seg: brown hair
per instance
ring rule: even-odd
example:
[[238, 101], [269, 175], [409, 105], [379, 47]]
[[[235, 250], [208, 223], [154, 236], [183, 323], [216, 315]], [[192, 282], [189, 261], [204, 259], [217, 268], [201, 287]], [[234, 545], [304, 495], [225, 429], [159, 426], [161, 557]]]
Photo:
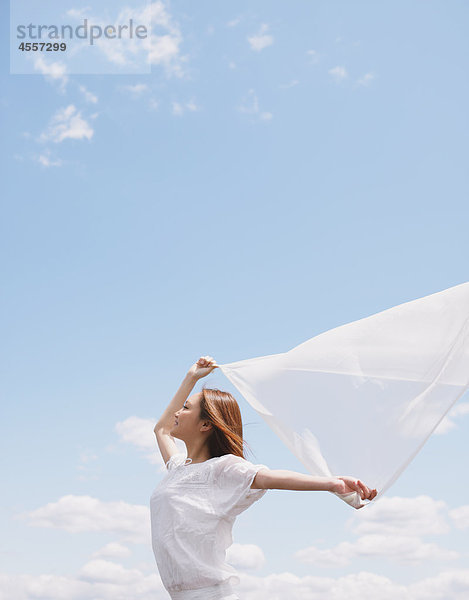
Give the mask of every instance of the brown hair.
[[208, 439], [208, 446], [209, 452], [212, 458], [228, 454], [232, 454], [245, 458], [244, 454], [245, 446], [249, 448], [249, 444], [243, 439], [243, 426], [240, 408], [236, 400], [230, 393], [214, 388], [208, 388], [202, 387], [201, 391], [202, 395], [200, 402], [200, 419], [205, 420], [209, 420], [212, 424], [213, 432]]

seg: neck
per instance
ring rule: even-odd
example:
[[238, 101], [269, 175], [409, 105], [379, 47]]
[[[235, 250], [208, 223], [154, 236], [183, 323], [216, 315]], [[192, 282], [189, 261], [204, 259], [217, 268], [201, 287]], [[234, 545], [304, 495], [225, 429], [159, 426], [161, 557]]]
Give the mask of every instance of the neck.
[[203, 462], [208, 459], [212, 458], [205, 444], [201, 444], [200, 442], [186, 442], [187, 453], [187, 457], [193, 459], [191, 464]]

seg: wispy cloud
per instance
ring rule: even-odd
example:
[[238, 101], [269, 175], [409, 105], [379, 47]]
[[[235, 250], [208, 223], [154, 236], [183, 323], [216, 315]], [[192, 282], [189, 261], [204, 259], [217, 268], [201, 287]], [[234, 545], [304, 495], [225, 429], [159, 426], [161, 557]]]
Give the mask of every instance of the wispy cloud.
[[299, 81], [297, 80], [293, 80], [286, 84], [280, 84], [279, 87], [283, 89], [287, 89], [295, 86], [299, 84]]
[[98, 475], [95, 471], [96, 469], [94, 464], [98, 457], [95, 453], [87, 449], [81, 450], [79, 458], [79, 464], [77, 465], [77, 469], [80, 473], [78, 479], [82, 481], [93, 480], [98, 479]]
[[66, 13], [69, 17], [77, 19], [82, 19], [86, 17], [90, 10], [90, 7], [84, 7], [80, 9], [74, 9], [76, 8], [69, 9]]
[[97, 96], [89, 91], [85, 86], [81, 85], [79, 85], [79, 89], [80, 91], [83, 95], [87, 103], [97, 104], [98, 100]]
[[311, 64], [315, 64], [319, 63], [320, 59], [319, 53], [315, 50], [311, 49], [306, 52], [307, 55]]
[[61, 91], [64, 92], [68, 79], [66, 64], [61, 61], [47, 60], [40, 54], [34, 57], [34, 69], [45, 76], [46, 80], [58, 83]]
[[148, 104], [150, 110], [154, 111], [158, 110], [159, 106], [159, 102], [153, 98], [150, 98]]
[[227, 22], [227, 27], [234, 27], [236, 26], [241, 22], [242, 18], [243, 17], [239, 16], [234, 19]]
[[273, 44], [274, 40], [273, 36], [265, 33], [269, 27], [267, 24], [262, 24], [257, 34], [252, 35], [247, 38], [252, 50], [259, 51]]
[[469, 402], [459, 402], [455, 404], [455, 405], [443, 419], [433, 433], [440, 435], [445, 434], [457, 427], [456, 419], [464, 416], [469, 415]]
[[138, 83], [133, 85], [129, 85], [121, 86], [123, 87], [121, 88], [130, 94], [135, 98], [140, 97], [144, 92], [148, 91], [148, 85], [143, 83]]
[[364, 86], [369, 86], [369, 85], [374, 78], [375, 77], [373, 73], [369, 72], [370, 73], [367, 73], [357, 80], [357, 85]]
[[[115, 18], [115, 25], [127, 22], [131, 19], [136, 23], [144, 24], [151, 29], [151, 35], [143, 39], [130, 39], [126, 37], [109, 39], [103, 36], [95, 41], [95, 45], [112, 64], [125, 68], [130, 68], [147, 63], [161, 66], [168, 77], [173, 76], [181, 77], [185, 76], [184, 65], [188, 60], [188, 56], [181, 53], [181, 47], [183, 39], [179, 25], [172, 17], [164, 2], [158, 0], [139, 7], [124, 7]], [[91, 8], [88, 7], [77, 11], [73, 9], [67, 13], [72, 18], [80, 20], [86, 17], [96, 25], [103, 27], [109, 24], [109, 18], [91, 14]]]
[[237, 108], [238, 111], [245, 114], [250, 114], [255, 116], [259, 119], [265, 121], [270, 121], [273, 117], [273, 113], [266, 111], [261, 111], [259, 106], [259, 102], [256, 94], [254, 90], [250, 89], [248, 92], [247, 96], [244, 97], [241, 104]]
[[37, 155], [35, 158], [38, 163], [47, 168], [52, 167], [58, 167], [62, 165], [62, 160], [60, 159], [55, 159], [55, 160], [50, 157], [50, 151], [45, 151], [47, 152]]
[[90, 124], [83, 118], [80, 111], [72, 104], [65, 108], [58, 110], [53, 116], [46, 131], [42, 133], [39, 139], [41, 141], [52, 141], [58, 143], [62, 142], [67, 139], [72, 139], [79, 140], [86, 139], [90, 140], [93, 137], [94, 131]]
[[186, 111], [194, 112], [199, 110], [199, 108], [192, 99], [191, 101], [185, 103], [181, 103], [173, 101], [172, 104], [172, 111], [173, 115], [179, 116], [183, 115]]
[[329, 73], [336, 83], [339, 83], [348, 77], [348, 74], [344, 66], [337, 66], [328, 70]]

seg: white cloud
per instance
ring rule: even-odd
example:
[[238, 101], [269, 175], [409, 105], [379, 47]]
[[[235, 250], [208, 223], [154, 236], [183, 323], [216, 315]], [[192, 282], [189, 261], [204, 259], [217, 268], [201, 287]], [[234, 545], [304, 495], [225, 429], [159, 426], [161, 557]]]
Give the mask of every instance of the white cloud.
[[193, 112], [199, 110], [199, 109], [196, 104], [192, 101], [187, 102], [184, 104], [177, 102], [172, 101], [172, 113], [177, 116], [179, 116], [183, 115], [186, 111], [190, 111]]
[[383, 557], [395, 562], [405, 564], [416, 564], [431, 560], [453, 560], [459, 558], [459, 553], [454, 551], [441, 548], [435, 543], [424, 543], [420, 538], [406, 535], [385, 535], [373, 534], [360, 537], [355, 542], [342, 542], [330, 549], [322, 550], [313, 546], [296, 552], [295, 557], [304, 562], [327, 567], [345, 566], [356, 558], [376, 558]]
[[265, 33], [268, 29], [268, 24], [262, 24], [260, 28], [258, 33], [247, 38], [252, 50], [259, 51], [273, 44], [274, 39], [273, 36]]
[[[469, 594], [469, 569], [447, 569], [434, 576], [406, 585], [395, 582], [385, 576], [365, 571], [345, 575], [337, 578], [309, 575], [300, 577], [290, 572], [274, 573], [261, 578], [239, 572], [244, 596], [258, 600], [270, 600], [274, 597], [284, 600], [292, 598], [296, 600], [362, 600], [370, 598], [381, 600], [466, 600]], [[52, 600], [114, 600], [121, 598], [136, 600], [153, 600], [167, 598], [167, 593], [155, 568], [150, 574], [140, 569], [127, 569], [121, 565], [107, 561], [91, 561], [84, 565], [78, 576], [64, 576], [52, 574], [34, 575], [0, 574], [0, 598], [11, 600], [27, 600], [34, 598]]]
[[469, 528], [469, 505], [463, 505], [463, 506], [453, 509], [449, 511], [449, 515], [458, 529], [465, 529]]
[[86, 139], [90, 140], [95, 132], [86, 120], [81, 117], [81, 112], [72, 104], [65, 108], [59, 109], [51, 119], [47, 130], [40, 135], [40, 141], [52, 141], [57, 143], [62, 142], [66, 139], [75, 139], [77, 140]]
[[58, 61], [47, 60], [40, 54], [34, 56], [34, 69], [44, 75], [47, 80], [59, 83], [61, 91], [63, 92], [68, 81], [67, 70], [65, 63]]
[[69, 11], [69, 16], [78, 20], [86, 18], [95, 25], [101, 26], [103, 28], [107, 25], [127, 23], [131, 19], [136, 23], [146, 26], [152, 33], [143, 39], [125, 37], [112, 39], [104, 37], [95, 40], [95, 45], [112, 64], [127, 68], [140, 67], [144, 64], [157, 65], [163, 68], [167, 76], [184, 77], [183, 65], [189, 58], [181, 54], [182, 35], [179, 26], [170, 15], [164, 2], [159, 0], [142, 5], [144, 7], [126, 7], [120, 10], [113, 23], [110, 19], [91, 14], [91, 7], [77, 11]]
[[[134, 12], [136, 18], [142, 22], [147, 22], [152, 24], [152, 35], [147, 38], [144, 42], [144, 49], [148, 52], [150, 64], [162, 66], [165, 70], [166, 74], [170, 76], [173, 75], [180, 77], [184, 75], [183, 68], [183, 64], [188, 58], [180, 55], [180, 46], [182, 43], [182, 35], [178, 25], [174, 22], [165, 5], [162, 1], [156, 1], [139, 11], [131, 11], [127, 9], [125, 17], [130, 19]], [[166, 33], [161, 33], [162, 28], [166, 30]]]
[[56, 502], [49, 503], [42, 507], [22, 514], [16, 517], [27, 521], [30, 526], [65, 530], [71, 533], [90, 532], [105, 532], [121, 536], [126, 542], [150, 544], [149, 521], [149, 507], [140, 505], [132, 505], [123, 501], [117, 501], [105, 502], [89, 496], [65, 495]]
[[364, 75], [359, 79], [358, 78], [357, 84], [365, 87], [369, 85], [370, 83], [374, 78], [374, 74], [372, 73], [367, 73]]
[[115, 429], [123, 442], [130, 443], [143, 450], [154, 450], [156, 442], [154, 430], [156, 420], [146, 419], [135, 416], [131, 416], [115, 425]]
[[469, 414], [469, 402], [457, 402], [445, 417], [444, 417], [435, 430], [434, 433], [440, 435], [445, 434], [454, 429], [458, 427], [455, 421], [458, 417], [464, 416]]
[[348, 77], [348, 75], [346, 69], [342, 66], [336, 66], [328, 71], [329, 73], [337, 83], [343, 80]]
[[229, 21], [227, 24], [228, 27], [234, 27], [238, 25], [241, 22], [242, 18], [240, 17], [238, 17], [234, 19]]
[[62, 160], [60, 159], [51, 159], [50, 154], [47, 150], [45, 153], [37, 155], [36, 157], [36, 161], [43, 166], [47, 168], [52, 167], [57, 167], [62, 165]]
[[[385, 497], [375, 504], [370, 506], [364, 511], [355, 512], [347, 522], [347, 527], [357, 534], [362, 534], [353, 542], [342, 542], [332, 548], [322, 549], [313, 546], [303, 549], [296, 553], [297, 559], [327, 567], [348, 565], [354, 558], [364, 558], [383, 557], [395, 562], [415, 564], [430, 560], [454, 560], [460, 556], [457, 552], [443, 548], [434, 543], [423, 542], [419, 536], [447, 534], [450, 528], [446, 518], [447, 504], [427, 496], [420, 496], [413, 498]], [[469, 520], [469, 511], [463, 511], [453, 516], [464, 520], [466, 514]]]
[[266, 560], [263, 551], [259, 546], [252, 544], [242, 544], [234, 543], [227, 549], [226, 559], [229, 564], [241, 569], [259, 569], [265, 566]]
[[310, 59], [310, 63], [315, 64], [317, 64], [319, 61], [319, 55], [317, 51], [311, 49], [307, 51], [307, 55], [308, 55]]
[[283, 89], [285, 89], [293, 87], [299, 84], [299, 81], [297, 80], [293, 80], [286, 84], [280, 84], [279, 87]]
[[122, 565], [103, 559], [94, 559], [85, 564], [82, 568], [79, 573], [80, 578], [88, 581], [110, 583], [114, 585], [139, 585], [142, 574], [138, 569], [125, 569]]
[[234, 61], [230, 61], [228, 66], [229, 66], [230, 69], [236, 69], [237, 67], [236, 68], [236, 63]]
[[79, 460], [79, 464], [77, 466], [77, 470], [81, 472], [77, 479], [83, 481], [94, 480], [98, 479], [98, 475], [95, 471], [96, 469], [95, 465], [91, 464], [97, 460], [98, 456], [89, 450], [85, 449], [80, 452]]
[[346, 525], [357, 534], [376, 534], [401, 535], [404, 531], [408, 536], [439, 535], [448, 533], [450, 529], [446, 517], [447, 504], [443, 501], [439, 501], [425, 495], [412, 498], [398, 497], [383, 497], [375, 504], [369, 505], [365, 511], [356, 511]]
[[[65, 576], [53, 574], [31, 575], [14, 575], [0, 574], [0, 598], [11, 600], [31, 600], [32, 598], [44, 600], [106, 600], [115, 600], [121, 598], [136, 600], [153, 600], [162, 598], [167, 596], [159, 576], [157, 572], [149, 574], [133, 569], [126, 569], [120, 565], [109, 563], [105, 564], [93, 562], [84, 566], [81, 572], [75, 576]], [[99, 567], [103, 568], [103, 573], [99, 574]], [[112, 581], [112, 576], [116, 577], [116, 581]]]
[[197, 105], [192, 101], [190, 101], [186, 103], [186, 108], [190, 111], [197, 111], [198, 109]]
[[86, 102], [96, 104], [98, 101], [98, 97], [89, 91], [88, 91], [86, 87], [80, 84], [79, 88], [80, 92], [84, 95]]
[[139, 97], [145, 92], [148, 90], [148, 84], [139, 83], [138, 84], [132, 85], [128, 85], [122, 86], [122, 90], [123, 89], [128, 92], [133, 96], [135, 97]]
[[84, 19], [89, 12], [90, 8], [88, 5], [88, 7], [84, 7], [80, 9], [69, 9], [66, 13], [69, 17], [77, 19]]
[[112, 542], [107, 544], [92, 554], [92, 558], [99, 558], [103, 557], [110, 558], [124, 558], [130, 556], [131, 553], [128, 547], [116, 542]]
[[442, 572], [437, 575], [412, 584], [408, 587], [412, 599], [419, 600], [466, 600], [469, 596], [469, 569], [453, 569]]
[[259, 119], [265, 121], [270, 121], [273, 117], [273, 113], [260, 110], [257, 96], [254, 90], [250, 89], [248, 92], [247, 96], [244, 97], [242, 103], [237, 108], [238, 111], [242, 113], [254, 115]]
[[159, 105], [158, 101], [152, 98], [150, 98], [149, 102], [149, 106], [151, 110], [158, 110], [159, 106]]
[[[132, 444], [140, 450], [146, 452], [144, 455], [145, 459], [152, 463], [160, 466], [160, 470], [164, 471], [165, 467], [157, 443], [156, 437], [154, 431], [156, 420], [146, 419], [134, 416], [132, 416], [116, 424], [115, 429], [119, 436], [121, 441], [127, 443]], [[185, 452], [186, 448], [185, 443], [176, 438], [174, 439], [179, 452]]]

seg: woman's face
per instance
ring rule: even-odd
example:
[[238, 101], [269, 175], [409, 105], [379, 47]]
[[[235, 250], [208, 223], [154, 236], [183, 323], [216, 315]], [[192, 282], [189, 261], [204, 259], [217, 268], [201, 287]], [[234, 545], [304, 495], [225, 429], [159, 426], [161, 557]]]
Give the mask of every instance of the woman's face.
[[175, 421], [170, 432], [172, 436], [181, 439], [188, 439], [199, 433], [201, 422], [199, 418], [200, 410], [200, 400], [203, 392], [199, 392], [187, 398], [182, 408], [175, 413]]

